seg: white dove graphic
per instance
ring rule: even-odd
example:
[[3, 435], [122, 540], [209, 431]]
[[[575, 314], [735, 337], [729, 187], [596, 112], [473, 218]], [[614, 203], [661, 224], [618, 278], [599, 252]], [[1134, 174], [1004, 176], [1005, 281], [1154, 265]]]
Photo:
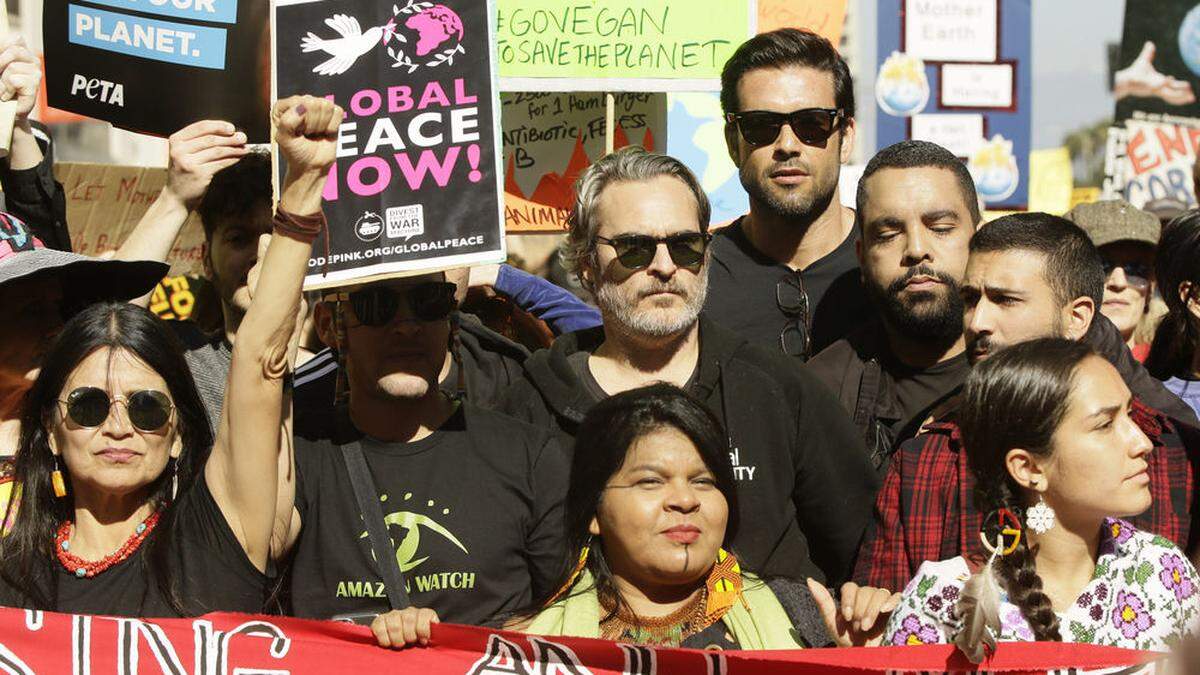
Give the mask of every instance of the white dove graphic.
[[301, 40], [302, 52], [324, 51], [332, 57], [314, 67], [311, 72], [324, 75], [337, 75], [346, 72], [360, 56], [368, 51], [377, 43], [384, 43], [394, 31], [394, 21], [389, 21], [386, 25], [374, 27], [363, 33], [357, 19], [344, 14], [336, 14], [323, 22], [340, 35], [340, 38], [324, 39], [310, 32]]

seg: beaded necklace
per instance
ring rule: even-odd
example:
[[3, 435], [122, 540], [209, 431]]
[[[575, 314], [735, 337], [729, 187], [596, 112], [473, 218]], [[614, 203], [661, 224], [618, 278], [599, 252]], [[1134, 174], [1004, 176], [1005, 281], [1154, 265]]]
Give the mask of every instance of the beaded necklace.
[[[602, 639], [631, 642], [635, 644], [656, 646], [677, 647], [689, 637], [705, 629], [714, 622], [708, 619], [706, 610], [708, 590], [702, 589], [693, 600], [674, 612], [665, 616], [648, 618], [635, 616], [624, 606], [618, 606], [613, 616], [600, 625]], [[607, 612], [613, 612], [614, 608], [605, 606]]]
[[156, 509], [142, 522], [137, 525], [134, 532], [117, 551], [97, 561], [86, 561], [70, 552], [70, 539], [71, 521], [64, 521], [57, 530], [55, 549], [59, 563], [69, 572], [80, 578], [91, 578], [128, 559], [140, 546], [153, 530], [159, 520], [161, 509]]

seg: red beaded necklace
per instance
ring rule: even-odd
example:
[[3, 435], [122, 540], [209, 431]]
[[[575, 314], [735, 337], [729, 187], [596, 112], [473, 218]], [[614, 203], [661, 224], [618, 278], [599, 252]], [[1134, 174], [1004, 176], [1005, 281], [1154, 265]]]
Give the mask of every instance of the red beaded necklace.
[[138, 524], [135, 531], [117, 551], [97, 561], [86, 561], [69, 552], [70, 521], [63, 522], [57, 530], [55, 550], [60, 564], [69, 572], [80, 578], [91, 578], [128, 559], [140, 546], [153, 530], [160, 517], [161, 509], [156, 509], [143, 522]]

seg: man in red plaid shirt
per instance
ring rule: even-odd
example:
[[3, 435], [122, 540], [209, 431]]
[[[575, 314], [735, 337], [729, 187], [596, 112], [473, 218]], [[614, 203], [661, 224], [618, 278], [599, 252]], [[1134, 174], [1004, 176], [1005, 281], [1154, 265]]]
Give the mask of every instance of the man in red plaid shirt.
[[[972, 238], [964, 285], [964, 328], [969, 358], [974, 364], [1006, 346], [1040, 337], [1059, 336], [1088, 342], [1116, 365], [1136, 397], [1131, 415], [1156, 447], [1149, 457], [1153, 505], [1133, 522], [1139, 528], [1165, 536], [1189, 551], [1195, 474], [1174, 421], [1140, 401], [1162, 399], [1162, 392], [1132, 362], [1119, 338], [1112, 339], [1113, 328], [1098, 312], [1105, 288], [1101, 258], [1084, 232], [1067, 220], [1039, 212], [1002, 217], [980, 229]], [[875, 504], [875, 518], [860, 549], [854, 577], [858, 583], [900, 591], [925, 560], [942, 560], [959, 556], [986, 556], [978, 536], [984, 515], [975, 509], [974, 486], [956, 421], [958, 397], [953, 397], [937, 408], [918, 436], [904, 442], [894, 454]]]

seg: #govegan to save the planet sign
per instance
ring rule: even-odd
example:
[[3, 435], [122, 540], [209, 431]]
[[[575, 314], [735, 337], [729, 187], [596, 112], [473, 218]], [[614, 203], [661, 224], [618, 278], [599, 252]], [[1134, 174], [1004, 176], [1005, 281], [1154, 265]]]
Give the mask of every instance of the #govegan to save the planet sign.
[[335, 287], [366, 279], [412, 274], [420, 271], [503, 260], [496, 88], [489, 2], [466, 0], [380, 2], [373, 0], [299, 2], [280, 0], [275, 7], [276, 89], [280, 98], [302, 92], [331, 99], [347, 112], [338, 137], [337, 159], [324, 186], [325, 212], [330, 222], [329, 233], [315, 243], [305, 288]]

